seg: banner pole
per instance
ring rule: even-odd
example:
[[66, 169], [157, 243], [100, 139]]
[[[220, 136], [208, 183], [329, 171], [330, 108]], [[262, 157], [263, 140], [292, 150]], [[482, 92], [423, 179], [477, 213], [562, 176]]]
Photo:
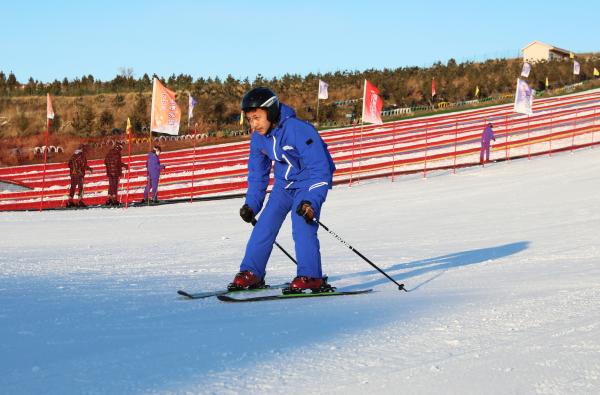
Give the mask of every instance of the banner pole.
[[456, 171], [456, 167], [457, 151], [457, 137], [458, 131], [457, 126], [458, 122], [456, 120], [455, 125], [455, 131], [454, 150], [454, 159], [453, 172], [455, 175]]
[[596, 107], [594, 107], [593, 125], [592, 129], [591, 144], [591, 148], [594, 149], [594, 135], [595, 131], [596, 115]]
[[553, 156], [552, 155], [552, 143], [553, 125], [553, 114], [554, 110], [551, 110], [550, 117], [551, 120], [550, 125], [550, 129], [549, 148], [549, 157]]
[[509, 137], [508, 124], [508, 115], [506, 115], [505, 118], [505, 142], [506, 146], [505, 147], [505, 159], [508, 163], [509, 159], [509, 145], [508, 141]]
[[128, 206], [129, 199], [130, 185], [130, 175], [132, 166], [131, 163], [131, 131], [129, 128], [127, 132], [128, 136], [128, 160], [127, 185], [127, 189], [125, 203], [125, 207], [127, 210]]
[[527, 122], [528, 132], [527, 136], [528, 152], [528, 160], [532, 159], [531, 158], [530, 152], [531, 150], [530, 133], [530, 115], [528, 114]]
[[391, 181], [394, 182], [395, 166], [395, 150], [396, 132], [396, 128], [394, 128], [393, 133], [393, 139], [392, 158], [392, 177]]
[[45, 181], [47, 162], [47, 156], [49, 140], [49, 136], [50, 118], [47, 118], [47, 122], [45, 134], [44, 157], [43, 155], [44, 164], [43, 171], [42, 192], [39, 209], [40, 213], [42, 211], [45, 189]]
[[319, 105], [320, 101], [318, 96], [317, 99], [317, 103], [316, 118], [315, 123], [318, 128], [319, 125]]
[[424, 173], [423, 177], [426, 178], [427, 170], [427, 163], [428, 145], [428, 122], [426, 122], [425, 133], [425, 149], [424, 168]]
[[361, 159], [362, 155], [363, 135], [364, 127], [364, 122], [362, 122], [361, 125], [360, 134], [360, 138], [361, 138], [359, 150], [360, 152], [358, 160], [358, 168], [357, 181], [360, 181], [360, 174], [362, 170], [362, 163]]
[[577, 126], [577, 123], [578, 111], [577, 109], [576, 115], [574, 119], [572, 135], [571, 152], [572, 154], [573, 152], [574, 142], [575, 130]]
[[191, 188], [190, 199], [190, 203], [194, 202], [193, 201], [194, 183], [195, 168], [196, 150], [197, 129], [197, 123], [195, 123], [194, 132], [194, 139], [193, 152], [192, 171]]

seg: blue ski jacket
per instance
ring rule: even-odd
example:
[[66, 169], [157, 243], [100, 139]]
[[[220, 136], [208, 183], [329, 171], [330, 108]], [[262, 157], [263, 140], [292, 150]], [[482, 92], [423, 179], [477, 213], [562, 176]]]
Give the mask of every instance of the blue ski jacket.
[[486, 125], [486, 126], [481, 136], [481, 144], [486, 146], [490, 146], [491, 140], [495, 140], [495, 135], [494, 135], [492, 127], [490, 125]]
[[161, 171], [165, 169], [165, 166], [160, 163], [159, 157], [153, 150], [148, 154], [146, 163], [147, 173], [149, 177], [154, 179], [158, 179]]
[[326, 197], [328, 189], [332, 188], [332, 181], [335, 165], [325, 143], [315, 128], [308, 122], [298, 119], [294, 110], [285, 104], [281, 104], [280, 110], [281, 114], [279, 122], [267, 134], [263, 135], [255, 131], [251, 138], [248, 165], [248, 189], [245, 201], [255, 214], [259, 213], [262, 208], [269, 182], [269, 178], [272, 162], [274, 162], [274, 188], [279, 188], [293, 190], [302, 194], [302, 199], [310, 202], [315, 209], [319, 210]]

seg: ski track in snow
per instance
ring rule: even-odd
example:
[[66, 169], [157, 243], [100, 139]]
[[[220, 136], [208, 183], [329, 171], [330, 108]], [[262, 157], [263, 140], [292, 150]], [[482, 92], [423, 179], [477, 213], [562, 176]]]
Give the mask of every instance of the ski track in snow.
[[[229, 305], [214, 299], [188, 301], [177, 298], [176, 289], [211, 290], [226, 285], [237, 271], [250, 229], [237, 215], [242, 199], [140, 208], [135, 210], [105, 209], [60, 212], [2, 213], [0, 219], [0, 394], [200, 393], [205, 394], [326, 392], [331, 393], [433, 394], [446, 393], [477, 394], [595, 394], [600, 392], [600, 171], [599, 148], [461, 170], [456, 174], [443, 172], [372, 181], [332, 189], [320, 220], [412, 291], [404, 293], [323, 230], [319, 231], [325, 271], [336, 286], [348, 289], [375, 288], [370, 295]], [[268, 269], [268, 283], [289, 281], [296, 274], [293, 264], [275, 248]], [[279, 233], [278, 242], [293, 253], [289, 217]]]

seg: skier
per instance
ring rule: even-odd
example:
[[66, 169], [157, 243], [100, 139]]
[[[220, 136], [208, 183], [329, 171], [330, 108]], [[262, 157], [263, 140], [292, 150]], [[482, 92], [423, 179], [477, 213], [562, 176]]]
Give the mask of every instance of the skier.
[[485, 162], [489, 162], [491, 140], [495, 141], [495, 137], [493, 131], [493, 127], [492, 123], [488, 123], [485, 128], [481, 136], [480, 162], [480, 164], [484, 164], [484, 151], [485, 153]]
[[[87, 207], [86, 206], [82, 199], [84, 179], [86, 170], [88, 170], [90, 174], [94, 172], [91, 167], [87, 165], [87, 161], [85, 153], [85, 147], [82, 143], [74, 152], [68, 162], [68, 164], [70, 171], [70, 186], [68, 202], [66, 206], [69, 207]], [[78, 201], [76, 204], [73, 200], [76, 188], [78, 191]]]
[[104, 162], [109, 183], [108, 196], [106, 203], [106, 205], [118, 206], [119, 204], [117, 197], [117, 194], [120, 177], [122, 176], [122, 168], [128, 169], [128, 165], [122, 162], [121, 153], [123, 146], [123, 142], [117, 142], [113, 148], [106, 155]]
[[158, 189], [158, 184], [161, 170], [165, 170], [165, 165], [162, 165], [160, 162], [159, 156], [161, 152], [161, 146], [155, 145], [152, 151], [148, 153], [146, 164], [147, 172], [147, 183], [144, 192], [144, 197], [141, 203], [145, 203], [148, 201], [149, 191], [151, 188], [153, 197], [152, 202], [154, 203], [158, 203], [157, 197]]
[[279, 230], [288, 212], [292, 211], [292, 230], [297, 261], [297, 275], [292, 281], [289, 288], [290, 292], [301, 292], [307, 289], [323, 290], [327, 285], [322, 276], [321, 259], [317, 235], [318, 225], [315, 219], [319, 218], [321, 208], [332, 185], [332, 178], [335, 166], [326, 145], [315, 128], [307, 122], [297, 118], [294, 110], [279, 101], [278, 96], [270, 89], [259, 87], [246, 92], [241, 101], [241, 108], [252, 131], [248, 164], [248, 187], [245, 203], [240, 210], [240, 217], [248, 223], [253, 222], [263, 206], [271, 168], [274, 160], [274, 184], [268, 201], [250, 236], [239, 272], [229, 286], [229, 290], [257, 288], [264, 287], [265, 268]]

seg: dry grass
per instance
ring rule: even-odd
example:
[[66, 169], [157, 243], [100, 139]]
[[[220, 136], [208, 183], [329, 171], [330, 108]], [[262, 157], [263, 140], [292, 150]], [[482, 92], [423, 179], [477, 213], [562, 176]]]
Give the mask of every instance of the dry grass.
[[[33, 147], [43, 146], [44, 134], [42, 133], [35, 136], [17, 137], [8, 139], [4, 138], [0, 140], [0, 166], [10, 166], [39, 163], [43, 163], [43, 155], [34, 153]], [[97, 148], [95, 143], [100, 143], [108, 139], [79, 138], [55, 134], [49, 135], [49, 146], [60, 146], [64, 151], [60, 153], [48, 153], [47, 162], [67, 162], [75, 149], [81, 144], [86, 144], [88, 147], [88, 159], [99, 159], [104, 157], [110, 148], [105, 145]], [[234, 137], [210, 137], [196, 142], [196, 147], [212, 145], [227, 142], [233, 142], [247, 140], [249, 136], [236, 136]], [[188, 148], [192, 148], [194, 144], [193, 140], [183, 140], [181, 141], [163, 141], [159, 143], [164, 151], [169, 151]], [[131, 155], [143, 154], [149, 152], [151, 144], [146, 142], [132, 144]], [[124, 136], [115, 136], [124, 138]]]
[[[134, 112], [134, 106], [137, 97], [136, 93], [121, 94], [124, 98], [122, 106], [115, 105], [116, 94], [104, 94], [92, 96], [70, 97], [57, 96], [53, 98], [54, 111], [57, 116], [51, 127], [49, 135], [49, 146], [61, 146], [62, 153], [48, 153], [48, 162], [62, 162], [68, 160], [73, 151], [81, 144], [89, 144], [89, 159], [105, 157], [108, 147], [93, 148], [95, 144], [112, 139], [126, 139], [124, 134], [111, 135], [111, 129], [116, 128], [124, 130], [127, 122], [127, 117], [131, 117]], [[44, 146], [46, 123], [46, 99], [43, 95], [29, 97], [0, 97], [0, 166], [10, 166], [42, 162], [42, 156], [34, 152], [34, 148]], [[62, 121], [75, 119], [78, 110], [86, 106], [92, 108], [98, 120], [102, 111], [108, 111], [113, 115], [114, 123], [103, 127], [103, 132], [99, 132], [99, 126], [95, 125], [93, 132], [79, 132], [74, 129], [72, 121]], [[166, 141], [160, 143], [164, 150], [170, 150], [193, 147], [193, 141]], [[196, 142], [198, 146], [239, 140], [240, 138], [227, 138], [220, 135]], [[148, 153], [150, 147], [149, 143], [132, 144], [132, 154]], [[211, 130], [209, 125], [198, 121], [198, 134]], [[148, 103], [147, 116], [149, 120], [151, 93], [143, 93]], [[187, 128], [182, 121], [182, 131]], [[144, 134], [135, 137], [148, 137]]]

